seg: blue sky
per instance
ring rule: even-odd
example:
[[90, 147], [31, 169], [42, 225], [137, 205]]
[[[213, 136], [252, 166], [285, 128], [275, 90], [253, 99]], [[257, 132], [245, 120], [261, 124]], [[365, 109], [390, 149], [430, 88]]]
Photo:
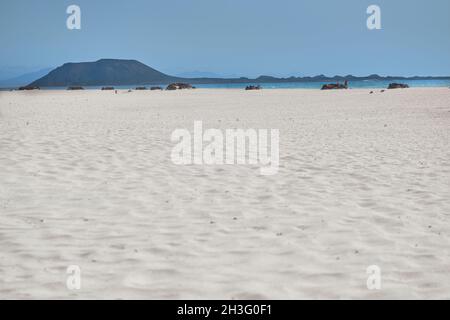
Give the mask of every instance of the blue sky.
[[[93, 61], [103, 58], [117, 58], [136, 59], [166, 73], [175, 74], [197, 70], [225, 75], [254, 76], [262, 74], [279, 76], [300, 75], [365, 75], [375, 73], [383, 75], [450, 75], [450, 0], [271, 0], [175, 0], [167, 1], [139, 0], [117, 1], [95, 0], [2, 0], [0, 4], [0, 79], [48, 67], [56, 67], [66, 62]], [[381, 6], [382, 30], [368, 30], [366, 26], [366, 9], [371, 3]], [[66, 8], [72, 4], [80, 5], [82, 15], [81, 30], [67, 30], [66, 25]]]

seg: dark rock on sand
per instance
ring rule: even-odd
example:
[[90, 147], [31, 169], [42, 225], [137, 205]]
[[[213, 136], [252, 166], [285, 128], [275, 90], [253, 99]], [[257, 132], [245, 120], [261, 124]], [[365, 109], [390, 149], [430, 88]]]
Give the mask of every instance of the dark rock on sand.
[[18, 91], [19, 90], [21, 91], [26, 90], [40, 90], [40, 87], [36, 86], [22, 86], [24, 87], [19, 87]]
[[114, 90], [114, 87], [102, 87], [102, 89], [100, 90], [105, 91], [110, 90]]
[[84, 90], [84, 88], [80, 86], [71, 86], [66, 89], [68, 90]]
[[156, 90], [163, 90], [163, 88], [158, 86], [154, 86], [149, 89], [153, 91]]
[[192, 89], [196, 88], [191, 85], [186, 83], [171, 83], [173, 84], [169, 84], [166, 88], [166, 90], [175, 90], [188, 89]]
[[348, 89], [348, 82], [346, 81], [345, 80], [344, 84], [339, 83], [324, 84], [321, 89], [322, 90], [342, 89]]
[[409, 85], [400, 83], [390, 83], [388, 87], [388, 89], [397, 89], [401, 88], [399, 89], [409, 88]]
[[260, 90], [263, 88], [259, 85], [255, 86], [251, 85], [247, 86], [246, 86], [245, 90]]
[[147, 88], [145, 87], [136, 87], [135, 90], [147, 90]]

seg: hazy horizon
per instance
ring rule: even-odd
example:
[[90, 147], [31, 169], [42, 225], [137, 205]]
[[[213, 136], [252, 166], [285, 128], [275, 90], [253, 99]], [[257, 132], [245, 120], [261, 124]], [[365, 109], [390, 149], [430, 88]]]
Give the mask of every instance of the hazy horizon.
[[[35, 2], [20, 0], [0, 4], [0, 35], [3, 46], [0, 56], [0, 81], [51, 67], [57, 67], [67, 62], [95, 61], [103, 58], [134, 59], [170, 75], [201, 73], [229, 77], [256, 77], [260, 75], [269, 75], [278, 77], [328, 75], [347, 75], [364, 76], [372, 74], [399, 76], [450, 76], [450, 43], [444, 30], [450, 30], [450, 1], [436, 0], [432, 5], [424, 0], [390, 2], [386, 0], [347, 0], [344, 5], [331, 0], [319, 3], [312, 0], [248, 1], [244, 3], [233, 0], [208, 1], [204, 0], [161, 2], [136, 0], [127, 4], [111, 3], [101, 0], [93, 2], [84, 0], [55, 2], [50, 0]], [[368, 30], [366, 26], [367, 7], [373, 3], [381, 7], [382, 30]], [[76, 3], [81, 9], [81, 30], [67, 30], [66, 25], [66, 7]]]

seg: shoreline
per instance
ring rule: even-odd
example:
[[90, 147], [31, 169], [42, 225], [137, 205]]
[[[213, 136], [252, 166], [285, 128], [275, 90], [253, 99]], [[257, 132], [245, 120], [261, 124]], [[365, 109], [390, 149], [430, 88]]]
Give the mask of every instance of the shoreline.
[[[241, 88], [205, 88], [172, 90], [136, 90], [133, 88], [119, 88], [112, 90], [101, 90], [101, 88], [85, 88], [81, 90], [69, 90], [66, 88], [57, 89], [53, 88], [45, 88], [30, 90], [22, 90], [0, 89], [0, 92], [5, 93], [18, 93], [29, 94], [42, 92], [49, 93], [57, 93], [66, 92], [71, 93], [94, 92], [101, 92], [101, 93], [114, 95], [116, 90], [118, 94], [129, 94], [133, 93], [144, 94], [151, 94], [181, 92], [201, 92], [205, 91], [236, 92], [246, 91], [245, 87]], [[263, 88], [259, 90], [248, 90], [248, 95], [252, 92], [277, 91], [296, 92], [294, 91], [305, 92], [368, 92], [373, 91], [374, 94], [379, 93], [384, 89], [383, 93], [390, 92], [404, 92], [420, 90], [443, 90], [450, 89], [450, 87], [444, 86], [438, 86], [434, 87], [428, 86], [422, 87], [413, 87], [401, 89], [391, 89], [375, 87], [373, 88], [357, 88], [339, 89], [323, 90], [315, 88]]]
[[[246, 86], [256, 85], [260, 85], [263, 90], [282, 89], [309, 89], [320, 90], [323, 84], [335, 83], [337, 82], [316, 81], [318, 82], [287, 82], [265, 83], [255, 82], [237, 83], [215, 84], [192, 84], [197, 89], [245, 89]], [[410, 89], [415, 88], [450, 88], [450, 80], [413, 80], [391, 79], [390, 80], [364, 81], [357, 81], [349, 82], [349, 86], [347, 90], [363, 89], [375, 90], [380, 89], [387, 89], [389, 83], [404, 83], [409, 85]], [[116, 90], [132, 90], [136, 92], [135, 87], [146, 87], [146, 90], [138, 90], [141, 91], [151, 91], [150, 87], [158, 86], [163, 88], [165, 92], [166, 84], [133, 84], [131, 85], [109, 85], [79, 86], [87, 90], [101, 90], [102, 87], [112, 87]], [[62, 86], [60, 87], [43, 87], [34, 90], [41, 90], [45, 91], [52, 90], [56, 91], [67, 90], [68, 86]], [[6, 87], [0, 88], [0, 91], [20, 91], [18, 86], [13, 87]], [[339, 90], [345, 90], [347, 89], [336, 89]]]

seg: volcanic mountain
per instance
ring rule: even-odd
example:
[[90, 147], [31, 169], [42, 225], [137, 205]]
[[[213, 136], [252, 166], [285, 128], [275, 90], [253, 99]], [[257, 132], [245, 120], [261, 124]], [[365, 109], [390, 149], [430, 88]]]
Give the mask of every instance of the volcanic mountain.
[[95, 62], [67, 63], [55, 69], [43, 77], [33, 82], [29, 86], [47, 87], [70, 86], [86, 86], [109, 85], [125, 85], [161, 83], [166, 83], [180, 80], [180, 78], [170, 76], [160, 72], [138, 61], [134, 60], [102, 59]]

